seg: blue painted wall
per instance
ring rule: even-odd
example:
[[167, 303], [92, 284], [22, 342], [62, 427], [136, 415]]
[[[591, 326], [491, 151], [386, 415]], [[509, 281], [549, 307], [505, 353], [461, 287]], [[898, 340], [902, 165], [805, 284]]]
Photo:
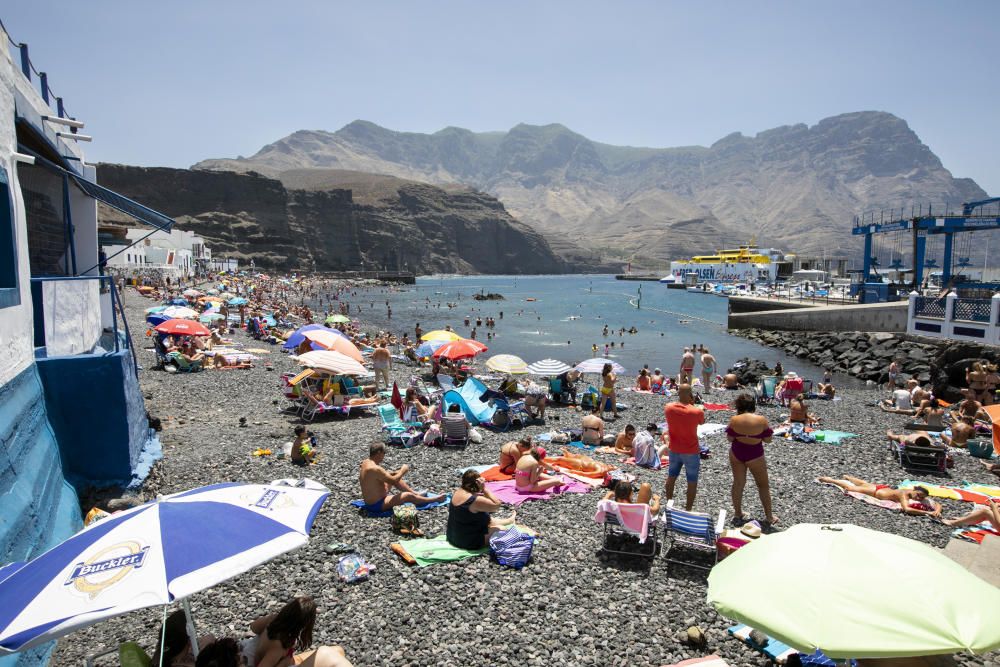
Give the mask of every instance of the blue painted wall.
[[60, 448], [63, 467], [67, 478], [77, 485], [128, 485], [147, 439], [148, 429], [142, 397], [133, 373], [130, 352], [123, 352], [36, 359], [44, 390], [48, 416]]
[[[72, 535], [82, 527], [78, 498], [74, 489], [65, 479], [55, 434], [47, 419], [43, 388], [36, 366], [32, 364], [0, 389], [0, 516], [0, 563], [27, 560], [38, 555]], [[24, 667], [45, 664], [52, 645], [37, 650], [0, 658], [0, 667]]]

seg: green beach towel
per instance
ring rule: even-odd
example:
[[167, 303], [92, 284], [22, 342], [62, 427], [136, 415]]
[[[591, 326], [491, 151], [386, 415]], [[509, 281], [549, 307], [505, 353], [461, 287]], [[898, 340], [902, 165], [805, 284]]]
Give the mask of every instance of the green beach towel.
[[459, 561], [488, 553], [488, 547], [476, 550], [459, 549], [448, 543], [444, 534], [434, 538], [426, 538], [410, 540], [401, 543], [404, 548], [417, 562], [418, 566], [423, 567], [438, 563]]
[[842, 439], [853, 437], [857, 437], [857, 434], [847, 432], [831, 430], [815, 430], [811, 434], [816, 437], [818, 441], [836, 445], [840, 444]]

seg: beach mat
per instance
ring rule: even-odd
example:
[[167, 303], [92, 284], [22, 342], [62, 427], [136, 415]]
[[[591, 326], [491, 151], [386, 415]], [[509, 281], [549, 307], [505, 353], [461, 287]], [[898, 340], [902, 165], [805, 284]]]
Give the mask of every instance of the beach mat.
[[499, 466], [494, 464], [483, 464], [485, 465], [469, 466], [457, 469], [456, 471], [458, 475], [463, 475], [466, 471], [470, 470], [474, 470], [482, 475], [488, 471], [495, 468], [499, 470]]
[[514, 480], [493, 482], [488, 482], [487, 487], [501, 502], [516, 506], [530, 500], [544, 500], [568, 493], [586, 493], [590, 491], [591, 487], [585, 483], [571, 479], [556, 493], [552, 488], [542, 492], [533, 492], [523, 493], [517, 490]]
[[[843, 439], [857, 437], [857, 434], [853, 433], [833, 430], [813, 430], [812, 435], [816, 437], [817, 441], [821, 441], [827, 444], [840, 444]], [[819, 438], [821, 434], [823, 438]]]
[[928, 491], [930, 496], [939, 498], [984, 504], [988, 502], [990, 497], [986, 494], [971, 491], [964, 488], [940, 485], [921, 481], [909, 480], [905, 480], [898, 485], [901, 488], [911, 489], [917, 486], [924, 486]]
[[[417, 510], [422, 511], [446, 505], [450, 500], [451, 496], [449, 494], [445, 499], [420, 506], [415, 506]], [[393, 516], [393, 509], [391, 508], [379, 513], [373, 513], [366, 510], [366, 514], [370, 517], [375, 518], [383, 518]], [[364, 509], [365, 505], [363, 499], [351, 500], [349, 504], [360, 509]]]
[[733, 410], [733, 407], [727, 404], [713, 403], [709, 403], [705, 402], [700, 405], [707, 411], [718, 411]]
[[981, 543], [987, 536], [992, 535], [1000, 537], [1000, 533], [993, 529], [992, 524], [986, 520], [978, 524], [959, 527], [953, 531], [952, 536], [961, 539], [977, 543]]
[[444, 534], [434, 538], [422, 538], [405, 541], [400, 543], [403, 548], [416, 562], [419, 567], [424, 567], [438, 563], [455, 562], [482, 555], [488, 553], [488, 547], [476, 550], [459, 549], [448, 543]]
[[770, 637], [764, 646], [760, 646], [749, 637], [754, 629], [743, 624], [739, 624], [728, 629], [728, 633], [741, 641], [748, 646], [764, 654], [777, 664], [784, 664], [790, 656], [800, 653], [786, 644]]
[[487, 482], [504, 481], [512, 480], [515, 477], [511, 474], [507, 474], [500, 471], [500, 465], [493, 465], [486, 470], [480, 472], [482, 479]]
[[726, 428], [726, 424], [712, 423], [698, 424], [697, 431], [697, 435], [699, 438], [711, 436], [717, 433], [724, 432]]

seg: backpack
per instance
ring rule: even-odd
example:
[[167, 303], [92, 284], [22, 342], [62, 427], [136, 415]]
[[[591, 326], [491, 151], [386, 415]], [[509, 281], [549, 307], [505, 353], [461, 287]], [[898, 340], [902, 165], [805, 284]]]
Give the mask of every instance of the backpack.
[[535, 537], [522, 532], [517, 528], [512, 526], [508, 529], [496, 532], [490, 539], [490, 548], [491, 552], [499, 564], [517, 569], [521, 568], [529, 562], [532, 553]]

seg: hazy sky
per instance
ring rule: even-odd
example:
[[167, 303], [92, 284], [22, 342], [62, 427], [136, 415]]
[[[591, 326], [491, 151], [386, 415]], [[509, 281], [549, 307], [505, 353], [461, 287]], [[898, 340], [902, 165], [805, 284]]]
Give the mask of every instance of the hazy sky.
[[0, 12], [13, 39], [28, 43], [36, 66], [50, 74], [50, 85], [96, 139], [86, 149], [89, 160], [183, 167], [204, 158], [244, 156], [297, 129], [335, 130], [359, 117], [396, 130], [432, 132], [451, 125], [479, 131], [507, 129], [518, 123], [560, 123], [597, 141], [640, 146], [708, 145], [734, 131], [750, 134], [784, 124], [809, 122], [848, 111], [883, 110], [902, 116], [956, 176], [972, 177], [991, 194], [1000, 194], [1000, 88], [997, 84], [999, 1], [942, 1], [650, 2], [430, 0], [331, 2], [232, 0], [172, 0], [168, 2], [12, 0]]

